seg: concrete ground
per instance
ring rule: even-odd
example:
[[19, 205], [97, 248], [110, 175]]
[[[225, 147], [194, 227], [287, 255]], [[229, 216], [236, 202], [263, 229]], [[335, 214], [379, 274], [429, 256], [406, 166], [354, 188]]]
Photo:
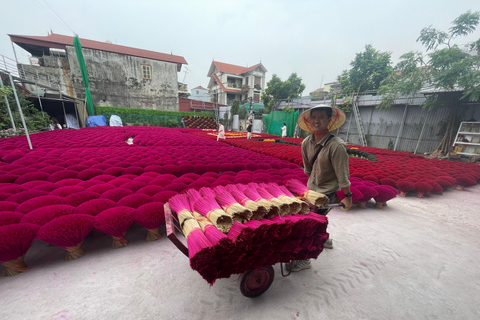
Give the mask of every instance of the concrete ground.
[[83, 244], [88, 253], [77, 261], [64, 261], [61, 249], [37, 241], [26, 255], [26, 263], [33, 268], [25, 273], [12, 277], [0, 277], [0, 319], [190, 319], [472, 319], [480, 319], [480, 185], [460, 191], [453, 190], [425, 199], [412, 197], [392, 199], [383, 211], [372, 207], [345, 212], [337, 208], [329, 214], [329, 231], [334, 240], [335, 249], [322, 252], [311, 268], [282, 278], [279, 265], [274, 266], [276, 276], [270, 289], [259, 298], [245, 298], [238, 289], [237, 276], [219, 280], [211, 287], [194, 271], [190, 269], [187, 258], [165, 237], [155, 242], [144, 242], [145, 229], [130, 230], [127, 234], [130, 244], [125, 248], [111, 249], [111, 237], [90, 238]]

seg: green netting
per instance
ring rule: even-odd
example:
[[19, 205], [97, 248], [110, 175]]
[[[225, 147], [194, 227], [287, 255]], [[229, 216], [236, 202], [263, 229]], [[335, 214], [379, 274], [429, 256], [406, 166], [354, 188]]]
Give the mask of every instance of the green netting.
[[291, 112], [278, 111], [274, 111], [269, 114], [263, 117], [263, 120], [265, 124], [267, 129], [267, 133], [270, 134], [281, 136], [283, 123], [286, 123], [287, 127], [287, 137], [293, 137], [294, 131], [296, 124], [296, 122], [299, 116], [299, 111]]
[[[253, 110], [254, 112], [259, 111], [263, 111], [265, 109], [264, 104], [258, 103], [252, 103]], [[250, 105], [249, 103], [245, 103], [247, 104], [240, 105], [240, 109], [246, 109], [248, 112], [250, 109]]]

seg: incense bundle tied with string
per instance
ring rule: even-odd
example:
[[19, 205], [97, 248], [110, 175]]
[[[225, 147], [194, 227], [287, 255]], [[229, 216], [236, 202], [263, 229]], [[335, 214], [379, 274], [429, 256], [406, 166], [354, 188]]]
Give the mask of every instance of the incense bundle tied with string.
[[263, 218], [268, 212], [267, 208], [263, 205], [252, 200], [246, 196], [243, 192], [238, 189], [233, 185], [230, 185], [226, 187], [231, 194], [235, 199], [236, 201], [251, 211], [252, 213], [251, 220], [259, 220]]
[[312, 204], [319, 208], [325, 208], [329, 203], [328, 197], [323, 194], [317, 192], [310, 189], [297, 179], [291, 179], [286, 182], [286, 187], [291, 191], [297, 194], [301, 199], [305, 199]]

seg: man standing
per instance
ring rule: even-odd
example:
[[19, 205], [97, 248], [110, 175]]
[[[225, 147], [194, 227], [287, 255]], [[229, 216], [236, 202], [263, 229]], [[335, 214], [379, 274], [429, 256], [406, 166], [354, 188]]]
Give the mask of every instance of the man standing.
[[295, 127], [294, 134], [294, 138], [300, 138], [300, 128], [298, 124], [298, 122]]
[[252, 125], [252, 124], [251, 120], [248, 120], [247, 127], [247, 139], [251, 139]]
[[[346, 197], [341, 201], [345, 206], [344, 210], [350, 210], [352, 203], [352, 194], [350, 190], [349, 171], [348, 156], [345, 142], [338, 137], [335, 137], [331, 132], [341, 127], [345, 123], [346, 115], [338, 108], [325, 105], [319, 105], [301, 113], [297, 121], [299, 126], [302, 130], [312, 133], [302, 141], [302, 154], [304, 167], [304, 171], [309, 177], [307, 187], [317, 192], [325, 194], [329, 199], [332, 204], [335, 200], [336, 192], [342, 189]], [[304, 261], [295, 260], [292, 265], [291, 271], [298, 271], [312, 267], [309, 260]], [[325, 248], [333, 248], [333, 243], [330, 237], [324, 245]], [[317, 209], [317, 213], [326, 216], [330, 209]]]

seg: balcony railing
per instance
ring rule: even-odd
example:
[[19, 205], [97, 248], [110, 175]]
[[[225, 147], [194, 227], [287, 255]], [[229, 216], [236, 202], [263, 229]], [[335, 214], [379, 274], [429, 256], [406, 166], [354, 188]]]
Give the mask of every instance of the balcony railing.
[[227, 87], [236, 89], [240, 89], [242, 85], [237, 83], [227, 83]]
[[2, 70], [6, 71], [10, 73], [14, 76], [19, 76], [19, 74], [16, 61], [3, 55], [0, 55], [0, 70]]

